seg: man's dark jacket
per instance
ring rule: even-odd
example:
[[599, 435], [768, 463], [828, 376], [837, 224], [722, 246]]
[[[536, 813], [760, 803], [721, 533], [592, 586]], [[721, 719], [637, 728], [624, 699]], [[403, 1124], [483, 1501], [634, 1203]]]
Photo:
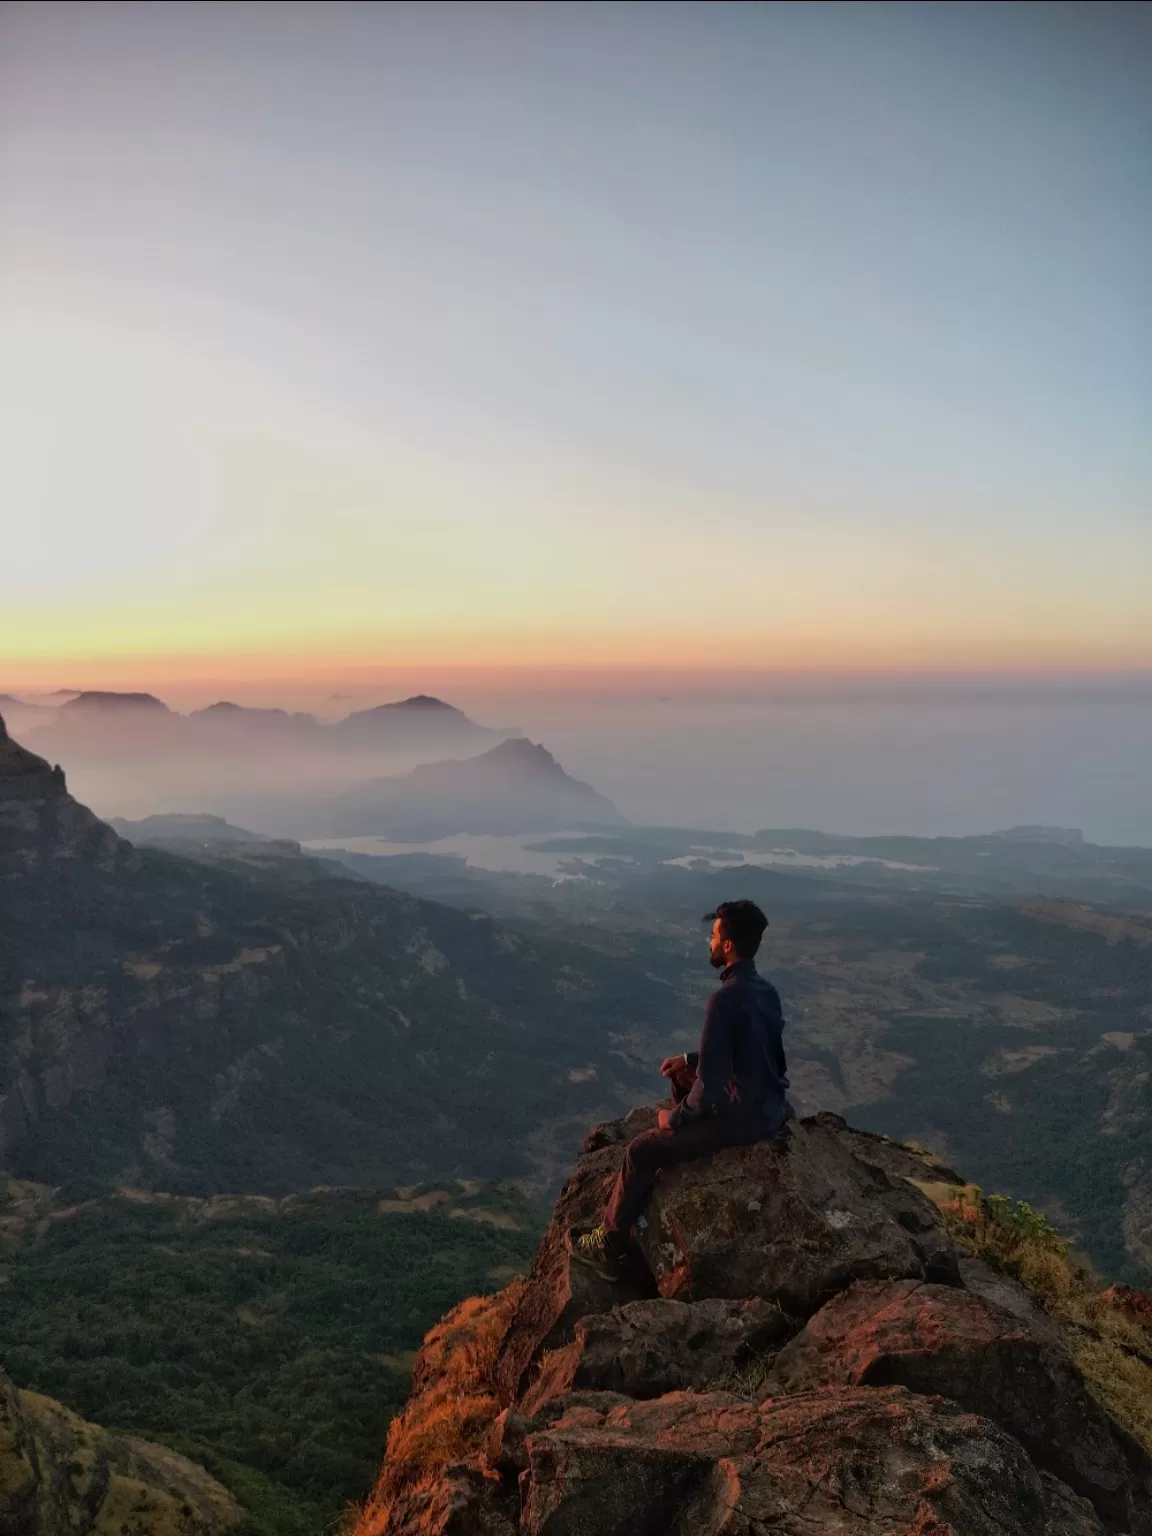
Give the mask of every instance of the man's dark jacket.
[[758, 973], [753, 959], [742, 959], [731, 964], [721, 972], [721, 987], [709, 998], [698, 1056], [687, 1058], [698, 1074], [690, 1092], [673, 1113], [673, 1128], [705, 1113], [763, 1121], [765, 1129], [775, 1131], [783, 1114], [788, 1083], [782, 1033], [785, 1022], [777, 989]]

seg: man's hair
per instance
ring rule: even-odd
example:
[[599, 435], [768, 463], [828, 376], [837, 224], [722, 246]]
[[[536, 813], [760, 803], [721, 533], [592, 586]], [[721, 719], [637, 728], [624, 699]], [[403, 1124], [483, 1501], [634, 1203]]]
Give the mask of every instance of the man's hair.
[[751, 958], [756, 954], [769, 921], [760, 908], [750, 900], [744, 899], [720, 903], [714, 912], [706, 914], [704, 920], [710, 922], [719, 919], [725, 936], [731, 940], [739, 958]]

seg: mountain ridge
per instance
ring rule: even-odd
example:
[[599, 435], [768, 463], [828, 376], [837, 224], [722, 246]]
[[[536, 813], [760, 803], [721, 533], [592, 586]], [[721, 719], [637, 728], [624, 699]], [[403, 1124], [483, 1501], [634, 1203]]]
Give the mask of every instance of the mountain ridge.
[[175, 713], [169, 706], [152, 694], [145, 692], [119, 692], [95, 690], [86, 690], [71, 698], [59, 707], [62, 714], [74, 715], [81, 712], [96, 711], [143, 710], [155, 713]]
[[[127, 842], [69, 795], [62, 771], [7, 739], [0, 746], [0, 1010], [5, 1020], [5, 1048], [0, 1060], [0, 1164], [21, 1177], [104, 1188], [110, 1181], [159, 1185], [180, 1193], [229, 1190], [276, 1193], [317, 1183], [402, 1183], [441, 1173], [550, 1182], [572, 1113], [619, 1102], [634, 1090], [639, 1055], [656, 1051], [688, 1002], [655, 989], [627, 963], [563, 940], [514, 934], [489, 918], [364, 882], [276, 841], [243, 845], [229, 862], [190, 858]], [[499, 1090], [501, 1115], [485, 1113], [484, 1096]]]

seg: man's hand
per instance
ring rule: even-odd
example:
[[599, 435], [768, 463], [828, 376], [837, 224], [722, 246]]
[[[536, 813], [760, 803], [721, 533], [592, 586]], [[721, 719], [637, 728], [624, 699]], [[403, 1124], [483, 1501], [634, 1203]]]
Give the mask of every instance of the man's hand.
[[667, 1109], [661, 1109], [658, 1113], [658, 1125], [660, 1130], [669, 1130], [673, 1129], [673, 1123], [674, 1111]]
[[684, 1055], [680, 1054], [664, 1060], [660, 1067], [660, 1074], [670, 1078], [679, 1070], [683, 1070], [686, 1064]]

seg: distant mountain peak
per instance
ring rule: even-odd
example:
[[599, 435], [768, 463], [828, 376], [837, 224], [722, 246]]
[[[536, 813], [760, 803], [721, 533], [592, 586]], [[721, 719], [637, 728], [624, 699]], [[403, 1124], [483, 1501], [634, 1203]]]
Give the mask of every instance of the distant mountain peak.
[[130, 708], [157, 712], [172, 713], [163, 701], [148, 693], [89, 690], [81, 693], [61, 706], [62, 711], [77, 712], [84, 710]]
[[458, 708], [434, 696], [419, 694], [401, 700], [393, 701], [353, 712], [330, 728], [337, 738], [353, 739], [366, 744], [381, 742], [404, 744], [410, 742], [417, 747], [459, 742], [484, 737], [491, 739], [507, 733], [479, 725]]
[[231, 701], [219, 701], [208, 706], [190, 712], [189, 718], [228, 718], [251, 717], [287, 719], [292, 718], [286, 710], [276, 707], [244, 706]]
[[419, 694], [406, 699], [381, 706], [382, 708], [423, 710], [432, 709], [446, 711], [458, 715], [464, 713], [457, 708], [433, 696]]
[[347, 718], [354, 719], [396, 712], [435, 714], [447, 717], [453, 717], [461, 721], [468, 720], [467, 716], [455, 706], [433, 696], [419, 694], [402, 700], [389, 702], [356, 712]]
[[538, 744], [525, 737], [504, 739], [483, 756], [496, 761], [528, 767], [538, 772], [564, 778], [570, 778], [551, 752], [542, 744]]
[[458, 780], [462, 783], [482, 775], [507, 774], [517, 779], [549, 779], [574, 784], [580, 782], [571, 778], [547, 748], [523, 737], [502, 740], [482, 754], [462, 759], [454, 759], [420, 765], [409, 774], [409, 778], [435, 777]]

